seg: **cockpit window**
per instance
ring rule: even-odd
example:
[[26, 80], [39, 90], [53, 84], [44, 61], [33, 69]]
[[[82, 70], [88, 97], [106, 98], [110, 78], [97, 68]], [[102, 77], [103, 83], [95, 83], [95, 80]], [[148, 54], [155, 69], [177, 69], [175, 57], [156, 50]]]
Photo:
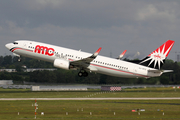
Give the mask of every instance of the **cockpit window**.
[[13, 44], [18, 44], [18, 42], [13, 42]]

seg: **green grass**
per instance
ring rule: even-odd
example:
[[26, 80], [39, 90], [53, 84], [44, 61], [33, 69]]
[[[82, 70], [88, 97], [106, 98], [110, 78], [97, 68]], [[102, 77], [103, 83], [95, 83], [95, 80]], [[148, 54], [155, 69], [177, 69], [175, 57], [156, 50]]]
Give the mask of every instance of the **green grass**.
[[[165, 120], [180, 119], [180, 101], [178, 100], [154, 100], [156, 101], [148, 100], [115, 100], [109, 100], [107, 101], [37, 101], [38, 105], [37, 116], [38, 119], [46, 119], [44, 120], [59, 119], [69, 120], [76, 119], [91, 119], [95, 120], [104, 119], [121, 119], [125, 120], [132, 119], [150, 119]], [[33, 119], [34, 117], [34, 109], [35, 107], [31, 105], [35, 102], [33, 101], [1, 101], [0, 104], [1, 107], [0, 112], [0, 118], [1, 120], [6, 119], [16, 119], [14, 120], [23, 119]], [[131, 112], [132, 109], [140, 109], [138, 108], [142, 108], [146, 110], [144, 112], [140, 112], [140, 115], [138, 115], [138, 112]], [[44, 116], [40, 115], [42, 111], [46, 114]], [[68, 112], [68, 115], [66, 115], [66, 112]], [[91, 111], [92, 115], [89, 115]], [[161, 111], [156, 111], [159, 109]], [[18, 114], [19, 111], [19, 116]], [[115, 111], [115, 116], [114, 114]], [[163, 114], [164, 111], [164, 116]]]
[[[95, 120], [114, 119], [130, 120], [139, 119], [171, 120], [176, 120], [180, 119], [180, 100], [99, 100], [101, 101], [95, 100], [94, 101], [88, 100], [58, 100], [46, 101], [40, 100], [37, 101], [38, 105], [37, 115], [37, 119], [46, 120], [58, 119], [63, 120], [73, 120], [71, 119], [80, 120], [78, 119], [86, 120], [91, 119]], [[138, 97], [180, 97], [180, 90], [171, 88], [143, 88], [139, 89], [125, 89], [120, 92], [103, 92], [99, 90], [77, 91], [62, 91], [58, 92], [54, 91], [44, 92], [33, 92], [28, 89], [0, 89], [0, 98], [75, 98], [80, 97], [78, 98], [87, 97], [95, 98], [126, 97], [133, 97], [131, 98]], [[0, 101], [0, 120], [7, 120], [11, 119], [15, 120], [24, 119], [34, 119], [34, 115], [35, 107], [31, 105], [34, 104], [35, 100], [26, 100], [22, 101]], [[138, 115], [138, 112], [132, 112], [131, 109], [138, 109], [140, 108], [146, 109], [144, 112], [140, 112], [140, 115]], [[43, 112], [46, 114], [44, 116], [40, 116], [41, 112]], [[91, 111], [92, 115], [89, 115]], [[68, 112], [68, 115], [65, 113]]]
[[128, 97], [159, 97], [180, 97], [180, 89], [166, 88], [150, 88], [132, 89], [124, 89], [123, 91], [117, 92], [104, 92], [99, 90], [77, 91], [50, 91], [42, 92], [44, 91], [34, 92], [29, 89], [4, 89], [0, 88], [0, 98], [82, 98], [86, 97], [101, 98], [107, 98], [112, 97], [116, 98]]

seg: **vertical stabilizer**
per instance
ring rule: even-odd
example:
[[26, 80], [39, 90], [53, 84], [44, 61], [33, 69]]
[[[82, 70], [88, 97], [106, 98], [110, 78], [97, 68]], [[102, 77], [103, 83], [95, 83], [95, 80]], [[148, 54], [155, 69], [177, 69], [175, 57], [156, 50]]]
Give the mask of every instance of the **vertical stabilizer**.
[[174, 41], [170, 40], [169, 40], [166, 42], [150, 54], [145, 58], [142, 60], [141, 60], [139, 64], [153, 68], [158, 69], [160, 69], [163, 65], [165, 61], [165, 60], [174, 44]]

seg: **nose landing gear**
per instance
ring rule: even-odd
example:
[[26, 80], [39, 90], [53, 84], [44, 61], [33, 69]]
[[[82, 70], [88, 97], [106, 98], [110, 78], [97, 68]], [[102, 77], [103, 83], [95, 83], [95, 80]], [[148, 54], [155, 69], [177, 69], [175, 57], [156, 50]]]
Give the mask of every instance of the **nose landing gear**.
[[21, 58], [19, 56], [18, 61], [19, 62], [21, 62]]
[[13, 55], [18, 57], [18, 62], [21, 62], [21, 56], [15, 53], [13, 53]]

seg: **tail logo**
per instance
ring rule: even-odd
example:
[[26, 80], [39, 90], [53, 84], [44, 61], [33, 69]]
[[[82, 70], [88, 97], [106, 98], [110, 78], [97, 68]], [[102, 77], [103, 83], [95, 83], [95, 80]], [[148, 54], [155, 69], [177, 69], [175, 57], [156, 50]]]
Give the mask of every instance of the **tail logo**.
[[154, 55], [154, 57], [161, 59], [161, 57], [158, 53], [158, 55]]
[[[163, 66], [165, 58], [167, 57], [174, 43], [174, 41], [170, 40], [169, 40], [153, 52], [146, 57], [147, 58], [142, 61], [143, 62], [138, 63], [141, 64], [147, 62], [148, 62], [148, 66], [152, 67], [153, 68], [160, 69], [161, 67], [162, 64]], [[154, 65], [152, 64], [153, 62], [154, 64]]]

